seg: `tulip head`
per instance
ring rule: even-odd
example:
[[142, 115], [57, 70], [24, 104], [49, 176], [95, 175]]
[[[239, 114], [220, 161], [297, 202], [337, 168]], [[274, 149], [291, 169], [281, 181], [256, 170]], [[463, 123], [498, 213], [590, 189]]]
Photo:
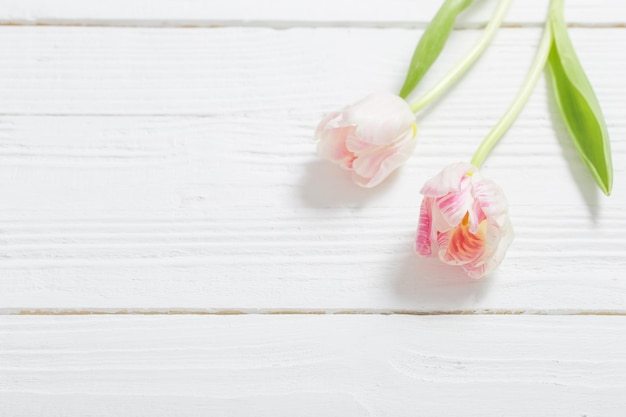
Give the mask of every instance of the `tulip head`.
[[372, 94], [338, 112], [331, 113], [320, 122], [314, 135], [318, 141], [317, 151], [321, 157], [339, 165], [343, 169], [351, 171], [354, 182], [363, 187], [373, 187], [379, 184], [408, 159], [415, 148], [417, 128], [414, 115], [407, 102], [396, 95], [384, 92]]
[[427, 181], [420, 192], [424, 197], [421, 207], [415, 249], [419, 255], [428, 256], [435, 254], [445, 263], [462, 267], [470, 277], [479, 278], [491, 272], [500, 264], [513, 238], [513, 229], [509, 218], [507, 201], [501, 189], [492, 181], [481, 176], [476, 167], [466, 163], [456, 163], [445, 168], [436, 176]]

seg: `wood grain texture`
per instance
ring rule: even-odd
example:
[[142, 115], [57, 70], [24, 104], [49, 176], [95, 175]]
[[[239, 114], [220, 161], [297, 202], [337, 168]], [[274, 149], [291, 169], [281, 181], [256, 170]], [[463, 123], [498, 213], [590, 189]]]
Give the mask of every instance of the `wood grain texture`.
[[[275, 0], [263, 3], [252, 0], [208, 1], [186, 0], [113, 0], [105, 2], [94, 0], [85, 0], [78, 2], [70, 0], [1, 0], [0, 5], [0, 22], [16, 24], [48, 24], [167, 26], [256, 25], [280, 27], [341, 25], [346, 26], [424, 26], [436, 12], [441, 2], [426, 0], [370, 0], [363, 2], [356, 0], [311, 0], [305, 1]], [[568, 0], [567, 5], [567, 21], [573, 24], [610, 25], [626, 23], [626, 11], [621, 0]], [[525, 0], [514, 2], [504, 24], [536, 24], [544, 22], [549, 0]], [[492, 1], [476, 1], [474, 6], [461, 16], [459, 26], [484, 24], [489, 18], [496, 2]]]
[[[0, 0], [0, 249], [0, 416], [365, 416], [550, 416], [621, 417], [626, 409], [626, 280], [621, 278], [626, 267], [626, 120], [626, 86], [619, 71], [626, 61], [626, 10], [620, 0], [568, 0], [566, 10], [574, 43], [598, 95], [609, 126], [616, 170], [614, 196], [605, 199], [589, 178], [555, 112], [554, 101], [542, 80], [521, 117], [483, 168], [507, 192], [517, 237], [500, 269], [485, 281], [470, 281], [453, 268], [417, 258], [412, 251], [421, 184], [448, 163], [467, 159], [514, 95], [534, 54], [548, 0], [515, 1], [491, 48], [457, 88], [418, 117], [420, 142], [414, 158], [382, 187], [371, 191], [356, 188], [345, 173], [316, 158], [311, 134], [321, 116], [374, 90], [398, 90], [415, 43], [439, 2], [421, 0], [272, 2], [171, 0], [84, 1]], [[431, 86], [478, 37], [496, 2], [481, 1], [461, 18], [448, 46], [419, 89]], [[289, 312], [353, 314], [248, 314]], [[523, 312], [551, 315], [514, 315]]]
[[[554, 101], [542, 80], [522, 115], [483, 168], [507, 193], [517, 237], [499, 271], [484, 281], [469, 280], [453, 268], [417, 258], [412, 251], [421, 184], [448, 163], [467, 159], [513, 97], [534, 54], [549, 0], [515, 1], [491, 48], [457, 88], [418, 117], [420, 142], [414, 157], [380, 189], [356, 189], [346, 174], [315, 157], [312, 133], [321, 116], [374, 90], [398, 91], [415, 43], [440, 2], [420, 0], [218, 1], [176, 0], [0, 0], [0, 255], [0, 416], [297, 416], [547, 416], [622, 417], [626, 408], [626, 281], [622, 278], [626, 265], [626, 120], [626, 86], [620, 71], [626, 61], [626, 11], [621, 0], [567, 0], [566, 13], [574, 43], [601, 102], [612, 139], [615, 173], [614, 196], [605, 199], [589, 178], [555, 112]], [[420, 86], [419, 94], [432, 85], [477, 38], [496, 3], [481, 0], [461, 18], [446, 50]]]
[[[447, 164], [467, 158], [500, 115], [523, 78], [539, 35], [539, 29], [508, 29], [501, 31], [484, 58], [452, 93], [420, 117], [420, 143], [413, 159], [385, 185], [375, 190], [357, 189], [343, 172], [315, 157], [311, 134], [321, 115], [374, 89], [394, 89], [401, 79], [406, 56], [388, 44], [411, 45], [420, 31], [364, 29], [202, 29], [38, 28], [3, 28], [0, 43], [9, 51], [0, 58], [0, 113], [0, 193], [0, 310], [5, 313], [36, 310], [151, 311], [284, 311], [483, 311], [578, 312], [599, 311], [626, 312], [626, 282], [620, 276], [626, 265], [625, 169], [626, 155], [624, 109], [626, 84], [616, 80], [616, 69], [625, 59], [626, 31], [619, 29], [573, 29], [572, 35], [601, 102], [612, 134], [616, 185], [612, 198], [603, 198], [588, 177], [554, 111], [554, 106], [542, 80], [519, 120], [484, 168], [507, 192], [517, 238], [499, 272], [483, 282], [467, 281], [455, 270], [412, 255], [421, 184]], [[452, 64], [454, 54], [467, 48], [479, 31], [463, 31], [423, 83], [429, 85]]]
[[400, 316], [246, 316], [162, 316], [0, 317], [0, 414], [15, 417], [42, 415], [204, 416], [208, 415], [249, 416], [432, 416], [457, 415], [461, 409], [466, 417], [549, 415], [556, 417], [585, 416], [621, 417], [626, 406], [625, 317], [449, 316], [428, 317]]
[[[37, 27], [0, 27], [0, 48], [6, 51], [0, 59], [0, 114], [31, 115], [253, 115], [265, 117], [304, 118], [309, 125], [322, 114], [375, 90], [399, 90], [412, 52], [421, 30], [394, 29], [330, 28], [277, 30], [266, 28], [225, 28], [221, 29]], [[477, 112], [478, 100], [482, 109], [491, 109], [495, 119], [512, 98], [522, 80], [531, 61], [540, 36], [540, 28], [521, 29], [502, 29], [484, 56], [450, 97], [447, 109], [455, 109], [465, 120], [489, 116]], [[621, 46], [626, 40], [626, 29], [571, 29], [572, 38], [606, 111], [617, 113], [623, 101], [624, 83], [615, 79], [616, 69], [626, 61], [626, 54]], [[422, 83], [416, 95], [433, 85], [480, 36], [480, 30], [455, 31], [443, 54]]]
[[[434, 261], [418, 259], [412, 252], [420, 183], [446, 163], [462, 158], [464, 149], [442, 156], [442, 151], [459, 138], [442, 126], [433, 126], [434, 116], [423, 129], [426, 138], [412, 161], [387, 185], [376, 191], [356, 189], [345, 175], [315, 157], [307, 128], [247, 119], [253, 130], [230, 120], [161, 118], [5, 117], [0, 174], [11, 179], [4, 187], [0, 213], [1, 276], [0, 305], [9, 312], [34, 309], [175, 310], [269, 309], [444, 310], [480, 310], [484, 309], [573, 311], [594, 309], [624, 311], [626, 284], [618, 272], [625, 267], [623, 192], [619, 188], [609, 200], [591, 193], [596, 205], [588, 207], [566, 164], [574, 162], [576, 178], [584, 178], [585, 172], [573, 149], [554, 138], [548, 122], [540, 129], [529, 126], [511, 131], [506, 144], [485, 170], [508, 191], [517, 238], [500, 270], [491, 278], [477, 283]], [[615, 147], [616, 167], [625, 160], [624, 148]], [[484, 121], [473, 128], [485, 132], [489, 122]], [[527, 132], [537, 134], [530, 147]], [[537, 162], [537, 152], [547, 155]], [[428, 138], [427, 132], [441, 132]]]

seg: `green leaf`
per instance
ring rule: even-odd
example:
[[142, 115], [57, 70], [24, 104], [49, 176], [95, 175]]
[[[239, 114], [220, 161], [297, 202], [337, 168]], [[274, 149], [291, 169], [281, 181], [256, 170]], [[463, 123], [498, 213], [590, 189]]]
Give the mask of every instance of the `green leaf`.
[[406, 98], [410, 94], [438, 57], [444, 46], [454, 26], [457, 16], [465, 9], [470, 6], [473, 0], [445, 0], [442, 6], [426, 28], [415, 49], [404, 84], [399, 94], [402, 98]]
[[557, 105], [574, 142], [576, 148], [597, 184], [606, 195], [610, 195], [613, 181], [613, 170], [609, 139], [607, 130], [598, 101], [591, 85], [578, 59], [571, 41], [569, 37], [563, 15], [563, 0], [553, 0], [550, 12], [550, 24], [553, 35], [553, 42], [548, 61], [551, 72]]

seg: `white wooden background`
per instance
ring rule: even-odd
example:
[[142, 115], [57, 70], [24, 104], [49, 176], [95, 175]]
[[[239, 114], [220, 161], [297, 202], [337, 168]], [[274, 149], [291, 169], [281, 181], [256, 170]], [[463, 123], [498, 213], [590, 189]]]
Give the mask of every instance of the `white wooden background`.
[[[440, 2], [423, 0], [271, 0], [150, 0], [0, 0], [0, 417], [9, 416], [497, 416], [624, 416], [626, 412], [626, 117], [626, 47], [626, 8], [622, 0], [567, 0], [566, 10], [571, 36], [601, 102], [612, 139], [615, 174], [614, 195], [605, 198], [589, 178], [555, 112], [555, 103], [542, 78], [521, 116], [485, 164], [484, 174], [501, 184], [508, 196], [517, 237], [500, 269], [486, 280], [474, 281], [435, 261], [417, 259], [412, 250], [422, 183], [448, 163], [467, 159], [515, 94], [532, 59], [547, 9], [548, 0], [516, 0], [491, 47], [456, 88], [418, 117], [420, 142], [413, 159], [384, 185], [374, 190], [357, 189], [343, 172], [316, 157], [311, 134], [322, 115], [375, 90], [398, 90], [414, 45]], [[476, 39], [494, 7], [494, 0], [480, 0], [460, 21], [443, 55], [422, 83], [417, 95], [433, 84]]]

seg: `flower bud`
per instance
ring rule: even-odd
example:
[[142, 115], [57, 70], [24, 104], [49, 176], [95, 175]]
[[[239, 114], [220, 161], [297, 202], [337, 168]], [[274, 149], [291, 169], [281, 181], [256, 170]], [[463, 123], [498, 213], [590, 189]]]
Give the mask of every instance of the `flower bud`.
[[430, 256], [434, 253], [445, 263], [462, 267], [470, 277], [479, 278], [489, 273], [500, 264], [513, 238], [514, 233], [508, 214], [508, 206], [502, 190], [492, 181], [481, 176], [476, 167], [466, 163], [456, 163], [445, 168], [437, 175], [426, 182], [421, 191], [424, 197], [421, 207], [415, 249], [417, 253], [423, 256]]
[[354, 182], [363, 187], [373, 187], [379, 184], [392, 172], [405, 162], [410, 156], [415, 148], [417, 127], [414, 115], [408, 103], [396, 95], [384, 92], [372, 94], [338, 112], [331, 113], [320, 122], [314, 135], [318, 141], [317, 151], [321, 157], [337, 164], [342, 168], [351, 171]]

